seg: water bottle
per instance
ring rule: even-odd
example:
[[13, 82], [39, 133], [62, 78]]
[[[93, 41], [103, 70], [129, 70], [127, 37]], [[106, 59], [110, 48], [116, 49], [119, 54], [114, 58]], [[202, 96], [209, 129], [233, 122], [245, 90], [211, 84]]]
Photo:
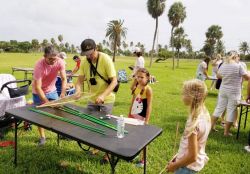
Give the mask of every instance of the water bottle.
[[122, 114], [117, 120], [117, 137], [119, 138], [123, 138], [124, 137], [125, 123], [125, 122]]

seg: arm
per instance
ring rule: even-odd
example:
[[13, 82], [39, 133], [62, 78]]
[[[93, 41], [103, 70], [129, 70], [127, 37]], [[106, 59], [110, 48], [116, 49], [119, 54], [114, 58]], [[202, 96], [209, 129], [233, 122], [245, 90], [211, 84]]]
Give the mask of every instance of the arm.
[[151, 88], [147, 88], [146, 94], [147, 100], [147, 108], [146, 113], [145, 124], [148, 124], [150, 117], [152, 109], [152, 97], [153, 99], [152, 89]]
[[138, 80], [134, 79], [132, 84], [130, 88], [132, 92], [136, 87], [137, 81]]
[[216, 74], [217, 78], [218, 79], [222, 79], [222, 76], [218, 73]]
[[133, 95], [131, 103], [129, 110], [129, 112], [128, 116], [132, 115], [131, 114], [132, 107], [135, 97], [134, 95]]
[[71, 75], [75, 74], [79, 69], [79, 67], [77, 65], [72, 71]]
[[66, 88], [67, 82], [66, 74], [65, 70], [61, 71], [60, 72], [60, 76], [62, 81], [61, 88], [62, 89], [60, 97], [63, 98], [61, 97], [65, 97], [66, 92]]
[[185, 166], [186, 166], [196, 161], [198, 152], [198, 150], [197, 135], [193, 133], [189, 136], [188, 141], [188, 150], [187, 154], [186, 154], [180, 159], [175, 162], [170, 161], [167, 167], [167, 169], [169, 172], [173, 172], [179, 168]]
[[97, 103], [95, 104], [100, 104], [104, 102], [104, 98], [111, 93], [116, 86], [117, 84], [117, 78], [116, 76], [111, 78], [110, 77], [111, 82], [102, 94], [97, 97], [95, 102]]
[[44, 92], [43, 91], [41, 87], [42, 85], [41, 79], [39, 80], [34, 80], [33, 83], [34, 81], [35, 90], [36, 90], [38, 95], [42, 102], [43, 103], [49, 102], [49, 101], [46, 97]]
[[77, 79], [77, 81], [75, 85], [76, 93], [75, 95], [78, 97], [80, 97], [80, 93], [81, 93], [83, 89], [84, 92], [84, 82], [85, 76], [83, 75], [79, 75]]

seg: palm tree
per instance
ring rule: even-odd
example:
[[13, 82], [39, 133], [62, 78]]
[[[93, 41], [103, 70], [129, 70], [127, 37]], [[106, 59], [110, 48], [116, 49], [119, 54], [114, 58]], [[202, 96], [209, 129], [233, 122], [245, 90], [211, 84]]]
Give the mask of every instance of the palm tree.
[[187, 35], [185, 33], [183, 27], [178, 27], [180, 28], [176, 28], [174, 31], [173, 37], [172, 39], [173, 47], [175, 47], [177, 51], [177, 67], [179, 67], [179, 53], [181, 48], [185, 45], [186, 39], [185, 39]]
[[215, 49], [217, 54], [224, 55], [225, 51], [225, 47], [223, 41], [219, 40], [218, 40], [216, 44]]
[[[218, 25], [213, 25], [209, 27], [207, 32], [204, 34], [206, 34], [206, 38], [207, 38], [205, 42], [205, 44], [203, 48], [205, 48], [204, 50], [207, 56], [211, 57], [213, 55], [216, 48], [215, 47], [216, 43], [220, 41], [220, 40], [223, 36], [223, 33], [221, 29], [223, 29]], [[210, 47], [212, 48], [209, 48]]]
[[249, 51], [249, 47], [248, 43], [244, 41], [245, 42], [241, 42], [239, 47], [240, 53], [241, 51], [244, 55], [245, 56], [247, 51], [248, 53]]
[[63, 39], [63, 35], [60, 34], [58, 37], [59, 42], [62, 43]]
[[147, 3], [148, 12], [156, 21], [155, 30], [154, 35], [152, 48], [151, 53], [150, 63], [149, 67], [153, 66], [152, 65], [152, 63], [154, 48], [155, 44], [156, 36], [158, 29], [158, 17], [162, 15], [164, 11], [165, 7], [165, 0], [148, 0]]
[[[173, 34], [174, 28], [178, 27], [180, 23], [184, 23], [183, 22], [186, 17], [186, 12], [185, 8], [181, 2], [175, 2], [170, 8], [168, 14], [169, 21], [172, 26], [171, 31], [171, 35], [170, 44], [172, 47], [172, 52], [174, 52], [173, 39]], [[175, 58], [173, 55], [173, 70], [175, 67]]]
[[115, 62], [115, 56], [117, 48], [117, 46], [120, 47], [121, 43], [121, 39], [122, 37], [126, 38], [127, 28], [123, 27], [123, 25], [124, 21], [122, 20], [113, 20], [108, 23], [108, 28], [106, 30], [106, 37], [109, 37], [109, 39], [113, 45], [113, 51], [114, 49], [113, 56], [113, 62]]
[[38, 51], [39, 46], [39, 42], [38, 39], [32, 39], [31, 44], [34, 51]]

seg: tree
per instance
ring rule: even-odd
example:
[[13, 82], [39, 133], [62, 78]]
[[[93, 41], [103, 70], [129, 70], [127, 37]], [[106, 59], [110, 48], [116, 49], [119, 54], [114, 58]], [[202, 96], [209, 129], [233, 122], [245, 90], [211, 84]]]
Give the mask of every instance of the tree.
[[106, 37], [108, 37], [112, 44], [113, 50], [113, 62], [115, 62], [115, 58], [117, 47], [117, 46], [120, 47], [121, 43], [121, 41], [122, 37], [126, 38], [127, 28], [123, 27], [123, 25], [124, 21], [122, 20], [113, 20], [108, 23], [108, 28], [106, 30]]
[[186, 41], [185, 37], [187, 36], [184, 31], [183, 27], [178, 27], [180, 28], [176, 28], [174, 31], [172, 41], [173, 47], [175, 47], [177, 52], [177, 67], [179, 67], [179, 55], [180, 49], [184, 46]]
[[50, 38], [52, 39], [50, 40], [52, 45], [55, 45], [56, 42], [54, 38]]
[[210, 57], [212, 57], [212, 56], [215, 52], [216, 48], [215, 47], [217, 43], [217, 41], [218, 43], [223, 36], [223, 33], [221, 29], [223, 29], [218, 25], [213, 25], [209, 27], [207, 32], [205, 33], [206, 37], [205, 45], [204, 45], [203, 49], [206, 55]]
[[47, 39], [44, 39], [41, 44], [43, 48], [43, 50], [46, 46], [50, 45], [49, 44]]
[[218, 40], [216, 44], [215, 49], [217, 54], [224, 55], [225, 51], [225, 47], [223, 41], [219, 40]]
[[38, 51], [39, 47], [39, 43], [38, 39], [32, 39], [31, 43], [32, 47], [32, 48], [34, 51]]
[[247, 51], [248, 53], [249, 51], [249, 47], [248, 43], [244, 41], [245, 42], [241, 42], [239, 47], [240, 53], [241, 51], [244, 55], [245, 56]]
[[[179, 23], [183, 23], [185, 18], [186, 18], [186, 12], [185, 8], [181, 2], [175, 2], [170, 8], [168, 14], [169, 21], [172, 26], [171, 31], [170, 45], [172, 46], [172, 51], [174, 52], [173, 35], [174, 28], [178, 27], [181, 24]], [[175, 58], [173, 55], [173, 70], [175, 67]]]
[[60, 34], [58, 37], [59, 42], [62, 43], [63, 39], [63, 35]]
[[153, 66], [152, 65], [152, 63], [154, 48], [155, 44], [156, 36], [158, 29], [158, 17], [162, 15], [164, 11], [165, 7], [165, 0], [148, 0], [147, 2], [147, 6], [148, 12], [152, 17], [153, 18], [154, 18], [156, 22], [155, 26], [155, 30], [153, 39], [153, 43], [151, 53], [150, 63], [149, 67]]

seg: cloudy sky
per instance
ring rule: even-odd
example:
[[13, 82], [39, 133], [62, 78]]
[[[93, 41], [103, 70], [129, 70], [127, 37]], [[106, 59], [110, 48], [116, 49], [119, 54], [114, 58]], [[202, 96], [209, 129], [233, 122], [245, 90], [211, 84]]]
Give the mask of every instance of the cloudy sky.
[[[124, 20], [124, 27], [128, 28], [126, 42], [132, 41], [135, 43], [139, 42], [143, 43], [148, 51], [152, 46], [153, 37], [155, 26], [155, 21], [148, 13], [146, 4], [148, 0], [7, 0], [0, 0], [0, 14], [1, 18], [0, 29], [0, 40], [7, 41], [11, 40], [26, 41], [30, 41], [35, 38], [41, 42], [44, 38], [49, 40], [53, 37], [57, 39], [58, 34], [63, 34], [64, 40], [71, 44], [80, 45], [81, 41], [87, 38], [92, 38], [98, 42], [102, 42], [105, 36], [108, 21], [120, 19]], [[189, 39], [191, 39], [194, 49], [197, 50], [201, 49], [205, 40], [205, 33], [209, 26], [216, 24], [221, 26], [224, 34], [223, 39], [227, 50], [234, 49], [238, 49], [239, 43], [243, 41], [250, 42], [250, 0], [182, 0], [187, 12], [187, 17], [183, 24]], [[177, 1], [171, 0], [167, 0], [165, 12], [159, 19], [159, 32], [158, 43], [164, 45], [168, 45], [170, 36], [171, 25], [169, 24], [167, 14], [170, 6]]]

